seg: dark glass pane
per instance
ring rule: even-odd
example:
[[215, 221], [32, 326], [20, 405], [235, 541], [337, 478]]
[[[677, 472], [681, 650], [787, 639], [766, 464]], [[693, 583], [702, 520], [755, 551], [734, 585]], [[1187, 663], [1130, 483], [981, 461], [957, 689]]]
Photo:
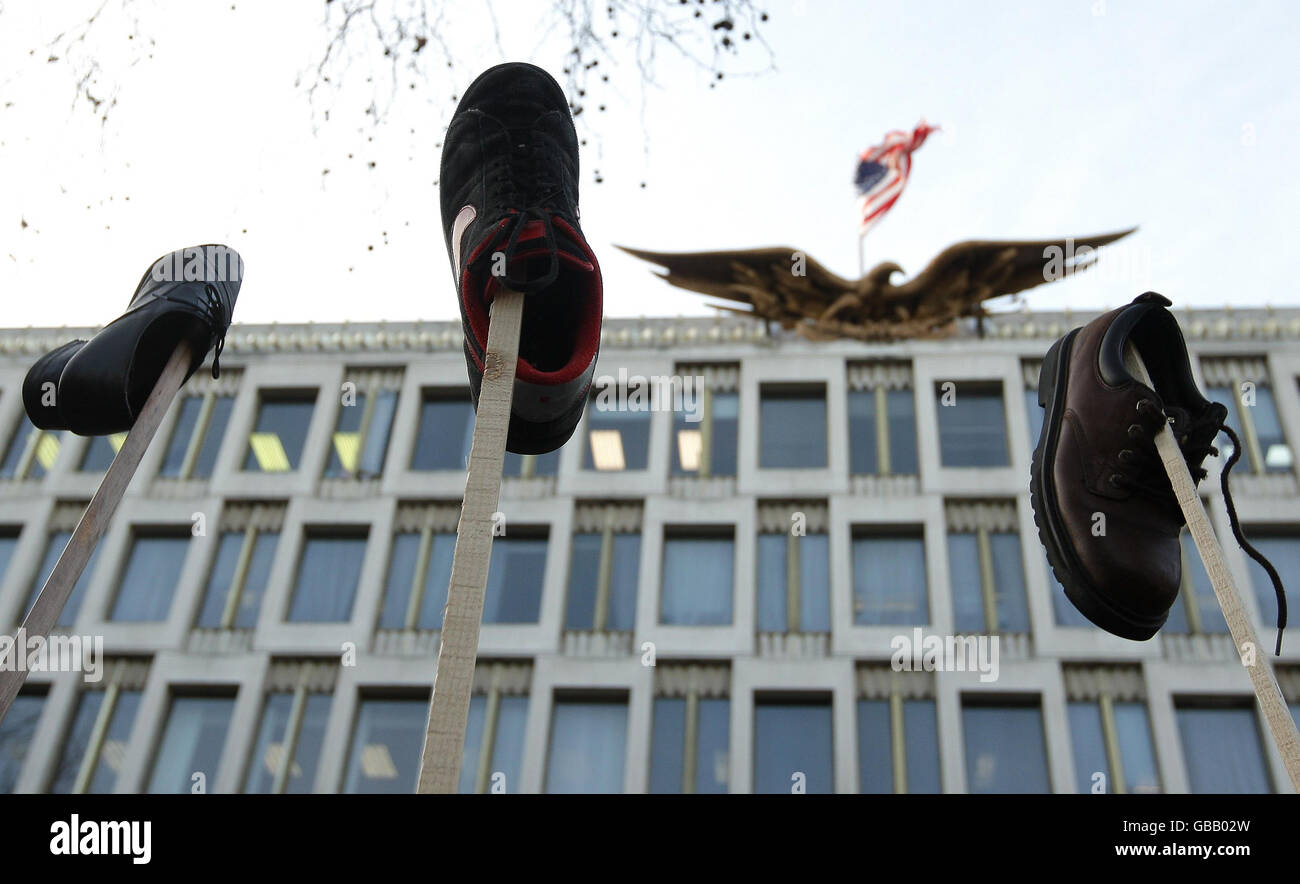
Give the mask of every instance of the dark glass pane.
[[566, 629], [587, 630], [594, 628], [594, 616], [598, 586], [602, 539], [602, 535], [595, 533], [583, 533], [573, 535], [570, 563], [569, 584], [566, 608]]
[[484, 605], [484, 623], [536, 623], [539, 615], [548, 540], [537, 537], [499, 537], [492, 544], [491, 559]]
[[284, 472], [297, 469], [305, 444], [315, 402], [313, 397], [262, 400], [243, 468], [245, 471]]
[[729, 742], [730, 708], [728, 698], [701, 698], [698, 702], [698, 722], [696, 776], [695, 788], [696, 794], [724, 794], [728, 791], [730, 757]]
[[[1096, 701], [1084, 702], [1072, 702], [1068, 704], [1068, 717], [1076, 777], [1076, 788], [1079, 794], [1089, 794], [1093, 792], [1095, 782], [1103, 784], [1105, 793], [1111, 793], [1115, 791], [1105, 745], [1104, 733], [1099, 705]], [[1104, 779], [1096, 781], [1098, 773]]]
[[125, 437], [124, 433], [116, 437], [102, 436], [91, 437], [84, 453], [80, 468], [81, 472], [105, 472], [114, 460], [121, 443]]
[[46, 698], [43, 693], [20, 693], [15, 699], [0, 726], [0, 794], [10, 794], [16, 785], [42, 712]]
[[754, 793], [790, 794], [800, 773], [806, 794], [828, 794], [834, 792], [832, 746], [832, 706], [828, 703], [758, 703], [755, 707], [754, 754]]
[[710, 473], [714, 476], [736, 476], [737, 460], [739, 397], [737, 393], [714, 393], [712, 399], [712, 436], [710, 450]]
[[134, 539], [129, 557], [120, 584], [110, 620], [121, 622], [161, 622], [167, 619], [173, 597], [189, 547], [189, 537], [139, 536]]
[[982, 594], [982, 586], [977, 535], [972, 533], [949, 533], [948, 538], [949, 568], [955, 630], [964, 633], [983, 633], [986, 627]]
[[808, 534], [797, 539], [800, 551], [800, 630], [806, 633], [819, 632], [826, 633], [830, 632], [829, 546], [827, 534]]
[[467, 395], [463, 398], [426, 398], [422, 401], [419, 427], [411, 462], [411, 470], [465, 470], [472, 440], [474, 417], [473, 406]]
[[1291, 472], [1293, 465], [1293, 455], [1284, 435], [1271, 389], [1265, 386], [1257, 386], [1255, 405], [1251, 413], [1260, 449], [1264, 459], [1264, 469], [1269, 472]]
[[1115, 723], [1127, 788], [1130, 793], [1156, 793], [1162, 790], [1154, 751], [1146, 706], [1141, 702], [1116, 702], [1114, 706]]
[[929, 618], [924, 543], [921, 537], [891, 536], [855, 537], [853, 545], [854, 622], [859, 625], [895, 625], [928, 623]]
[[916, 794], [938, 794], [941, 790], [936, 708], [933, 700], [904, 700], [904, 724], [907, 760], [908, 792]]
[[1050, 786], [1041, 711], [1037, 706], [978, 706], [963, 707], [968, 791], [973, 794], [996, 793], [1045, 793], [1050, 791]]
[[361, 571], [367, 541], [366, 537], [308, 536], [304, 541], [296, 584], [288, 617], [288, 622], [347, 622], [351, 617], [354, 599]]
[[196, 625], [201, 628], [219, 628], [234, 577], [245, 535], [243, 531], [227, 531], [222, 533], [209, 578], [202, 607]]
[[76, 714], [65, 738], [59, 763], [49, 789], [51, 794], [68, 794], [72, 792], [85, 755], [90, 743], [95, 723], [106, 695], [103, 690], [83, 691], [78, 703]]
[[584, 449], [584, 469], [603, 471], [645, 470], [647, 466], [651, 416], [648, 411], [632, 411], [604, 410], [599, 407], [597, 399], [593, 399], [587, 412], [587, 444]]
[[732, 623], [733, 568], [734, 558], [732, 538], [702, 537], [666, 537], [664, 542], [660, 621], [664, 625], [725, 625]]
[[998, 621], [998, 630], [1006, 632], [1028, 632], [1030, 627], [1019, 534], [1012, 532], [991, 532], [989, 536], [993, 568], [995, 599]]
[[385, 593], [378, 626], [384, 629], [399, 629], [405, 626], [420, 544], [420, 535], [412, 532], [394, 534], [391, 550]]
[[[1270, 561], [1285, 582], [1285, 575], [1300, 574], [1300, 537], [1284, 535], [1259, 535], [1257, 531], [1247, 529], [1246, 533], [1255, 547]], [[1274, 622], [1278, 608], [1278, 601], [1270, 578], [1262, 566], [1252, 559], [1248, 559], [1248, 567], [1261, 621], [1267, 624]]]
[[653, 794], [676, 794], [682, 792], [685, 758], [685, 725], [686, 699], [678, 697], [659, 697], [654, 700], [649, 792]]
[[1266, 793], [1271, 791], [1270, 779], [1265, 763], [1254, 706], [1238, 708], [1178, 708], [1176, 713], [1192, 793]]
[[[268, 695], [257, 741], [244, 788], [245, 793], [267, 793], [272, 792], [280, 767], [284, 762], [286, 732], [293, 706], [294, 694], [290, 692], [279, 692]], [[305, 699], [302, 719], [292, 757], [288, 759], [289, 769], [284, 794], [308, 794], [312, 791], [332, 698], [329, 694], [309, 693]]]
[[875, 394], [874, 390], [855, 390], [848, 393], [848, 406], [850, 449], [850, 473], [854, 475], [874, 475], [879, 471]]
[[859, 791], [863, 794], [886, 794], [894, 792], [890, 706], [889, 700], [859, 700], [857, 704], [857, 731], [858, 745]]
[[757, 539], [757, 629], [761, 632], [785, 632], [788, 628], [787, 572], [787, 537], [783, 534], [760, 534]]
[[622, 793], [627, 731], [627, 702], [556, 701], [553, 708], [545, 791], [550, 793]]
[[352, 741], [349, 763], [343, 791], [347, 793], [411, 794], [417, 785], [420, 756], [426, 730], [429, 700], [427, 696], [419, 699], [361, 699]]
[[1004, 403], [1001, 387], [991, 388], [985, 385], [960, 382], [951, 396], [945, 395], [941, 384], [936, 383], [936, 393], [940, 441], [941, 463], [944, 467], [991, 467], [1006, 466], [1010, 464], [1006, 440]]
[[184, 462], [184, 458], [202, 408], [203, 396], [185, 396], [180, 401], [178, 413], [159, 474], [163, 477], [173, 478], [179, 476]]
[[218, 767], [235, 701], [233, 697], [177, 697], [172, 700], [167, 723], [156, 755], [148, 793], [190, 793], [195, 782], [193, 778], [196, 773], [204, 774], [206, 791], [213, 791], [218, 772]]
[[813, 392], [762, 392], [760, 406], [760, 466], [764, 468], [823, 468], [827, 465], [826, 414], [825, 393], [823, 389]]
[[613, 563], [606, 628], [610, 630], [629, 631], [634, 629], [636, 617], [637, 590], [639, 579], [641, 536], [637, 534], [614, 534], [613, 545]]
[[1037, 447], [1040, 438], [1045, 416], [1045, 411], [1038, 403], [1038, 394], [1036, 389], [1025, 389], [1023, 395], [1028, 423], [1029, 437], [1031, 450]]
[[[211, 415], [191, 474], [192, 478], [210, 478], [213, 473], [234, 404], [234, 396], [217, 396], [214, 400]], [[310, 410], [306, 419], [310, 420]]]
[[887, 395], [887, 403], [891, 460], [891, 473], [897, 475], [915, 475], [919, 473], [916, 437], [915, 414], [915, 401], [913, 391], [909, 389], [903, 390], [890, 390]]

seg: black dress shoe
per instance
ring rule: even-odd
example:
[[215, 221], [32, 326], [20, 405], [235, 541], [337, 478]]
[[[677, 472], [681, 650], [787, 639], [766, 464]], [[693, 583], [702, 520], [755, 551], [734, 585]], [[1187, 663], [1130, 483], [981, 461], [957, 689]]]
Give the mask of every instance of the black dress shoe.
[[[24, 403], [31, 422], [44, 429], [68, 429], [79, 435], [105, 435], [130, 430], [175, 348], [183, 341], [189, 343], [191, 356], [186, 379], [194, 373], [214, 346], [213, 376], [219, 375], [219, 359], [242, 279], [243, 261], [234, 250], [222, 245], [206, 245], [175, 251], [155, 261], [139, 283], [125, 313], [86, 342], [71, 342], [42, 357], [30, 370], [24, 384]], [[57, 394], [50, 398], [47, 383], [57, 379]]]

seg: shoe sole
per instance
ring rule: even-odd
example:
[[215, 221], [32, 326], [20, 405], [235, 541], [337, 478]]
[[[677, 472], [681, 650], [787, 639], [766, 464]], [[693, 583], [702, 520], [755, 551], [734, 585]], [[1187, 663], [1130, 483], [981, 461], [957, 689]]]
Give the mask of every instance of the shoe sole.
[[[573, 435], [581, 418], [587, 402], [587, 395], [584, 391], [571, 406], [553, 420], [543, 423], [524, 420], [512, 412], [507, 431], [507, 452], [520, 455], [544, 455], [560, 449]], [[477, 413], [482, 377], [477, 371], [466, 341], [463, 348], [468, 370], [472, 403]]]
[[1045, 549], [1050, 566], [1070, 602], [1091, 622], [1110, 633], [1135, 641], [1149, 640], [1167, 620], [1168, 612], [1156, 619], [1145, 618], [1119, 608], [1092, 585], [1067, 538], [1069, 534], [1059, 520], [1059, 508], [1050, 464], [1054, 464], [1066, 400], [1069, 358], [1074, 339], [1079, 332], [1077, 328], [1053, 344], [1043, 362], [1038, 382], [1038, 404], [1045, 409], [1043, 429], [1033, 455], [1031, 470], [1031, 505], [1040, 540]]

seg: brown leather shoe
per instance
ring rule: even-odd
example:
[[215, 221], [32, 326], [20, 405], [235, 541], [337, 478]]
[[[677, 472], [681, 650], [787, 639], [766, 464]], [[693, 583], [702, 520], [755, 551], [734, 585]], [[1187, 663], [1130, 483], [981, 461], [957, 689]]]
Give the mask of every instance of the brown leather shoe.
[[[1092, 622], [1111, 633], [1133, 640], [1148, 640], [1163, 626], [1179, 591], [1181, 575], [1180, 530], [1185, 522], [1152, 440], [1166, 420], [1170, 423], [1196, 482], [1206, 475], [1201, 465], [1228, 413], [1222, 405], [1208, 401], [1195, 386], [1184, 339], [1165, 297], [1149, 291], [1126, 306], [1110, 312], [1056, 341], [1043, 362], [1039, 382], [1039, 404], [1046, 409], [1044, 428], [1032, 461], [1031, 500], [1036, 523], [1051, 565], [1071, 602]], [[1138, 382], [1124, 367], [1124, 347], [1131, 340], [1141, 355], [1156, 389]]]

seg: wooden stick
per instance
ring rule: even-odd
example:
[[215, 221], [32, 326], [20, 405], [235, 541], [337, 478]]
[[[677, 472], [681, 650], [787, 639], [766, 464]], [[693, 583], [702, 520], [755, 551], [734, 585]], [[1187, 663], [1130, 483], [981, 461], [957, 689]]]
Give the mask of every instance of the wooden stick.
[[[1294, 789], [1300, 793], [1300, 735], [1276, 680], [1267, 650], [1260, 648], [1255, 632], [1244, 611], [1234, 582], [1224, 563], [1223, 555], [1176, 439], [1166, 423], [1155, 438], [1156, 446], [1169, 477], [1185, 519], [1210, 579], [1239, 655], [1253, 661], [1247, 668], [1257, 698]], [[1134, 377], [1154, 389], [1149, 375], [1135, 347], [1130, 342], [1125, 349], [1125, 364]]]
[[513, 394], [523, 309], [523, 294], [502, 289], [493, 300], [486, 356], [450, 580], [417, 789], [417, 793], [457, 793], [490, 559], [494, 522], [499, 496]]
[[[191, 352], [188, 342], [180, 342], [168, 361], [123, 444], [112, 462], [20, 628], [20, 633], [29, 641], [35, 636], [46, 637], [55, 625], [99, 540], [103, 537], [120, 502], [175, 395], [183, 383], [189, 368]], [[0, 722], [2, 722], [27, 677], [26, 666], [11, 665], [0, 671]], [[14, 655], [27, 653], [22, 642], [15, 641], [12, 651]]]

